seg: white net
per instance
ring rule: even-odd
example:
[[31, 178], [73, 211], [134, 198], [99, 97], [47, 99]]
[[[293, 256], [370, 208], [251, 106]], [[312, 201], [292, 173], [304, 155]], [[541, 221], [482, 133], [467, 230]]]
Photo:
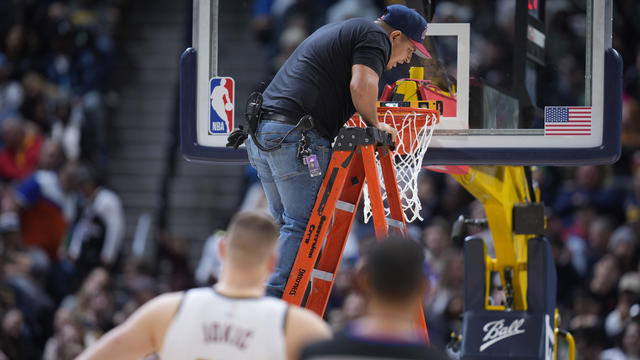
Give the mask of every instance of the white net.
[[[418, 219], [423, 220], [420, 214], [422, 208], [418, 193], [418, 175], [422, 168], [422, 162], [430, 143], [438, 120], [432, 112], [423, 113], [414, 111], [395, 115], [392, 111], [387, 110], [384, 115], [384, 122], [394, 127], [398, 130], [397, 146], [394, 152], [394, 164], [399, 192], [406, 222], [412, 222]], [[365, 184], [364, 195], [364, 219], [367, 223], [372, 216], [368, 190]], [[385, 213], [388, 218], [390, 211], [388, 205], [386, 191], [382, 180], [382, 195], [385, 206]], [[376, 158], [379, 178], [383, 179], [379, 159]], [[358, 120], [362, 123], [353, 125], [365, 126], [363, 119]]]

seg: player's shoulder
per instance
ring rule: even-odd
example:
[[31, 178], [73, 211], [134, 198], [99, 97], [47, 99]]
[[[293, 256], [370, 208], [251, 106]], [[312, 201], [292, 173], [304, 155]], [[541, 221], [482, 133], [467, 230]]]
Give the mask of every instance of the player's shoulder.
[[319, 321], [324, 323], [318, 315], [311, 311], [307, 309], [295, 306], [290, 306], [288, 310], [289, 312], [288, 316], [293, 319], [300, 321], [309, 322], [315, 322]]
[[294, 306], [289, 306], [286, 321], [287, 321], [286, 328], [289, 329], [296, 329], [296, 331], [303, 327], [310, 331], [324, 335], [328, 337], [331, 335], [331, 330], [328, 324], [324, 321], [315, 313], [307, 309]]
[[161, 294], [150, 300], [141, 307], [140, 311], [144, 312], [151, 316], [155, 314], [164, 313], [174, 313], [178, 308], [182, 302], [184, 297], [184, 292], [170, 292]]

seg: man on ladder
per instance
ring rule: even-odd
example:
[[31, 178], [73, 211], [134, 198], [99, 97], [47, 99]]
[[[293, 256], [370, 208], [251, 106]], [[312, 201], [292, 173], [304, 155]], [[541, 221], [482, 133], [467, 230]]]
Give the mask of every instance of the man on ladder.
[[[272, 214], [282, 224], [279, 241], [280, 257], [274, 273], [267, 282], [267, 295], [281, 297], [295, 259], [321, 185], [331, 157], [331, 142], [356, 109], [368, 125], [397, 136], [396, 129], [377, 121], [378, 81], [382, 71], [410, 61], [413, 54], [423, 57], [430, 57], [422, 44], [428, 23], [418, 12], [401, 5], [392, 5], [387, 7], [382, 17], [374, 21], [355, 19], [327, 25], [319, 29], [301, 44], [278, 72], [265, 91], [258, 115], [259, 122], [247, 147], [250, 162], [256, 169], [261, 180]], [[301, 120], [306, 114], [312, 117], [313, 125], [300, 129]]]

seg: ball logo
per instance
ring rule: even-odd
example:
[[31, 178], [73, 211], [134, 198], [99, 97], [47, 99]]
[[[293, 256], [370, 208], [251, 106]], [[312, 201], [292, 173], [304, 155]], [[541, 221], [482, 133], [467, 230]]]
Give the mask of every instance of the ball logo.
[[423, 32], [422, 31], [421, 39], [424, 40], [427, 34], [427, 28], [426, 26]]
[[218, 77], [210, 79], [210, 92], [209, 101], [210, 105], [209, 114], [209, 134], [227, 134], [231, 132], [234, 127], [233, 121], [234, 117], [234, 79], [227, 77]]
[[516, 335], [525, 333], [525, 330], [519, 328], [524, 324], [525, 320], [524, 318], [520, 319], [515, 319], [507, 328], [504, 324], [506, 319], [488, 322], [482, 327], [485, 334], [482, 340], [482, 343], [479, 349], [481, 352], [492, 345], [506, 338]]

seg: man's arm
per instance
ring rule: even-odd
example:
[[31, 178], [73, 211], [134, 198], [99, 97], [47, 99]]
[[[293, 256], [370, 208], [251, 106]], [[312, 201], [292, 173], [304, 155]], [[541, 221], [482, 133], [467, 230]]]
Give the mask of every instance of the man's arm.
[[374, 127], [392, 134], [394, 141], [397, 141], [397, 130], [386, 124], [378, 122], [377, 113], [377, 108], [376, 104], [378, 96], [378, 89], [379, 75], [372, 69], [366, 65], [358, 64], [352, 65], [352, 76], [350, 84], [350, 90], [354, 106], [361, 116], [364, 121], [370, 126]]
[[312, 342], [328, 339], [332, 337], [331, 329], [323, 320], [314, 313], [309, 310], [293, 306], [289, 306], [285, 326], [285, 339], [287, 358], [289, 360], [297, 360], [301, 354], [303, 347]]
[[183, 292], [161, 295], [151, 300], [135, 312], [121, 325], [108, 332], [96, 343], [84, 351], [76, 360], [125, 359], [137, 360], [151, 353], [160, 351], [165, 334], [182, 301]]

